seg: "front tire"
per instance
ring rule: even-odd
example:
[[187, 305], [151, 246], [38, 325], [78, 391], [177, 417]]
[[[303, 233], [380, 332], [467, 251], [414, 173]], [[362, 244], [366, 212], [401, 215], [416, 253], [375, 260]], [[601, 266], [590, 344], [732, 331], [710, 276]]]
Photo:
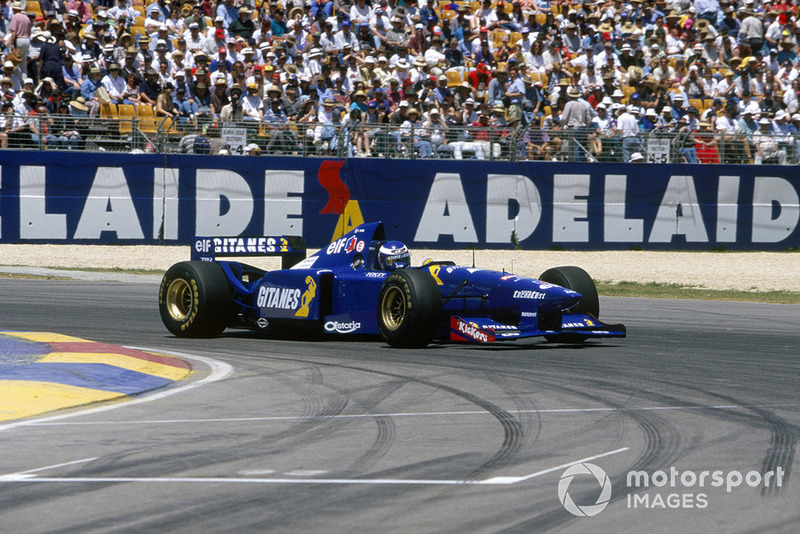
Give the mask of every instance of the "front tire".
[[432, 276], [428, 272], [414, 269], [400, 269], [389, 275], [385, 281], [379, 293], [377, 311], [377, 321], [382, 337], [390, 346], [401, 348], [424, 347], [430, 343], [438, 331], [441, 321], [442, 302], [439, 288]]
[[[575, 306], [569, 310], [570, 313], [583, 314], [590, 314], [599, 319], [599, 299], [595, 283], [589, 274], [580, 267], [572, 266], [563, 266], [546, 270], [539, 278], [542, 281], [558, 285], [582, 294], [582, 300]], [[588, 336], [572, 334], [563, 334], [559, 335], [545, 336], [547, 340], [553, 342], [580, 343], [586, 340]]]
[[179, 337], [207, 338], [219, 335], [227, 326], [231, 317], [232, 301], [232, 291], [223, 270], [218, 264], [198, 261], [176, 263], [165, 274], [162, 280], [159, 293], [159, 310], [163, 323], [170, 332]]

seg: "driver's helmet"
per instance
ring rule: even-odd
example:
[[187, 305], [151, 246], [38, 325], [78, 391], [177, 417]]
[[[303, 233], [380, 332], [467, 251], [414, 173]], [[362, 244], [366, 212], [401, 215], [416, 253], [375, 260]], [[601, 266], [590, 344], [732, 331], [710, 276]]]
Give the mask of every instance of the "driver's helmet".
[[410, 252], [404, 243], [397, 241], [389, 241], [381, 245], [378, 254], [378, 259], [379, 267], [384, 270], [393, 270], [410, 266], [411, 260]]

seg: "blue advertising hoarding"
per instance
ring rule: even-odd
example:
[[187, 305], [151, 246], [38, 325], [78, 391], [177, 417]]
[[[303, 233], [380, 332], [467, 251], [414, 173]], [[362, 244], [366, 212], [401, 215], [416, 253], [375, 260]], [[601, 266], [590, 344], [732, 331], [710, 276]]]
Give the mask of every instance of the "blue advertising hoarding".
[[417, 248], [510, 248], [514, 239], [523, 249], [679, 249], [784, 250], [800, 246], [800, 177], [793, 166], [662, 165], [413, 160], [234, 157], [180, 155], [2, 151], [0, 155], [0, 243], [189, 244], [193, 236], [302, 235], [311, 247], [321, 247], [363, 221], [383, 220], [390, 237], [400, 239]]

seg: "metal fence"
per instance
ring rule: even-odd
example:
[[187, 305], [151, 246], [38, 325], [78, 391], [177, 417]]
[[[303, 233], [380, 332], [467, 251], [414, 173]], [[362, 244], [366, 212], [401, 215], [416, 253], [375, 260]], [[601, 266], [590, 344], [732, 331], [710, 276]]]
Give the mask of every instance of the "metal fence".
[[180, 119], [135, 116], [125, 117], [83, 117], [53, 115], [29, 117], [5, 116], [5, 125], [0, 125], [0, 138], [3, 148], [43, 150], [83, 150], [87, 151], [234, 154], [269, 155], [294, 155], [306, 157], [348, 157], [466, 159], [502, 161], [624, 162], [635, 161], [646, 163], [758, 164], [762, 163], [797, 164], [800, 159], [800, 134], [756, 133], [751, 134], [724, 134], [708, 131], [695, 132], [654, 130], [631, 138], [604, 135], [600, 132], [571, 129], [544, 129], [535, 124], [520, 128], [498, 125], [485, 127], [429, 125], [419, 122], [413, 125], [346, 123], [272, 123], [251, 121], [222, 123], [216, 120]]

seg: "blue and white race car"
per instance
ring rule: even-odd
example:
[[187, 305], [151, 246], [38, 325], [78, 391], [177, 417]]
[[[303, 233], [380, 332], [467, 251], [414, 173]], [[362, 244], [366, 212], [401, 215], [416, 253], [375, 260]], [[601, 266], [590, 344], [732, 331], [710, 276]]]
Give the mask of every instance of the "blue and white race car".
[[[626, 337], [625, 326], [600, 322], [597, 290], [589, 274], [577, 267], [560, 267], [547, 270], [537, 280], [502, 272], [459, 266], [452, 262], [427, 260], [423, 265], [412, 268], [407, 248], [400, 242], [387, 240], [381, 222], [362, 224], [308, 258], [303, 239], [291, 236], [194, 238], [191, 261], [174, 264], [164, 275], [159, 292], [160, 315], [167, 329], [178, 337], [215, 337], [231, 326], [267, 331], [304, 330], [334, 334], [379, 334], [392, 347], [423, 347], [438, 339], [483, 343], [542, 336], [551, 341], [576, 343], [591, 337]], [[237, 261], [224, 261], [217, 258], [282, 255], [283, 269], [268, 272]]]

